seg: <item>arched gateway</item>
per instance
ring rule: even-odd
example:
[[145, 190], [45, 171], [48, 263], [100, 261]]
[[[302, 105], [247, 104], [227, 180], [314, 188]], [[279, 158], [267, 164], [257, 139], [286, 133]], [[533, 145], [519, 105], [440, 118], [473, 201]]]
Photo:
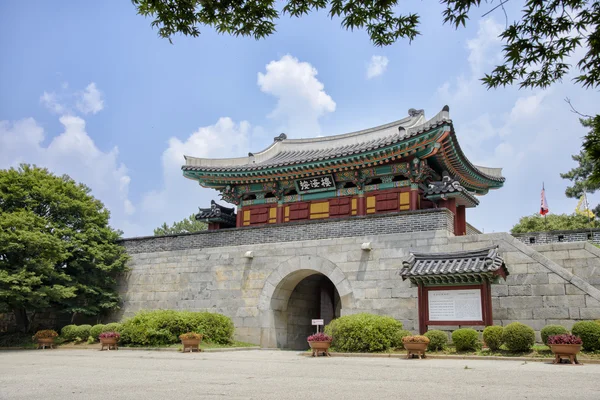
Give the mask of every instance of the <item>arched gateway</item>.
[[[260, 296], [258, 307], [260, 311], [261, 333], [261, 347], [268, 348], [293, 348], [295, 344], [290, 331], [293, 325], [291, 318], [299, 317], [289, 315], [290, 300], [298, 296], [298, 289], [313, 287], [319, 287], [322, 292], [327, 292], [327, 286], [331, 285], [333, 289], [331, 298], [333, 309], [337, 309], [343, 313], [354, 308], [354, 300], [351, 285], [342, 270], [329, 260], [315, 255], [304, 255], [291, 258], [280, 264], [268, 277]], [[305, 304], [305, 313], [316, 313], [322, 310], [312, 311], [310, 305]], [[319, 315], [306, 315], [302, 317], [306, 320], [319, 317]], [[310, 327], [310, 322], [304, 322], [305, 329]], [[336, 308], [336, 301], [341, 306]]]

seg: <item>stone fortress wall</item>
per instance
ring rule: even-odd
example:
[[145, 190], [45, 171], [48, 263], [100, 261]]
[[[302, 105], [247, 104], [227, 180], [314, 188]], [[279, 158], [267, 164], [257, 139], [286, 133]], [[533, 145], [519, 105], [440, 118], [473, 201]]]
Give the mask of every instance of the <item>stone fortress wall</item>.
[[[401, 213], [271, 226], [214, 231], [195, 234], [127, 239], [123, 243], [131, 255], [130, 272], [122, 279], [119, 289], [125, 301], [117, 317], [129, 316], [142, 309], [175, 309], [219, 312], [231, 317], [236, 327], [236, 339], [259, 344], [264, 347], [295, 347], [302, 338], [317, 303], [310, 296], [318, 298], [316, 282], [322, 280], [331, 281], [336, 289], [335, 298], [341, 315], [364, 312], [389, 315], [403, 322], [406, 329], [418, 332], [417, 287], [399, 277], [403, 262], [411, 252], [444, 252], [479, 249], [498, 244], [510, 275], [507, 280], [491, 286], [494, 324], [503, 325], [518, 320], [533, 327], [537, 333], [547, 324], [561, 324], [568, 328], [579, 319], [600, 319], [600, 249], [587, 242], [559, 242], [541, 246], [529, 246], [507, 233], [475, 234], [454, 237], [452, 215], [446, 208]], [[452, 330], [457, 327], [431, 327]]]

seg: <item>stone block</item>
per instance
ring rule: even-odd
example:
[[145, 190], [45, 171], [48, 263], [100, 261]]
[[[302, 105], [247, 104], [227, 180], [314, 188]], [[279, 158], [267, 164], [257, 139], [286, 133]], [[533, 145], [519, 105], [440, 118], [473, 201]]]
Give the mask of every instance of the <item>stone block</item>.
[[531, 285], [517, 285], [515, 286], [508, 286], [508, 296], [530, 296], [533, 294], [532, 287]]
[[550, 273], [548, 274], [549, 280], [549, 284], [564, 284], [568, 282], [565, 279], [558, 275], [554, 273]]
[[541, 285], [533, 285], [532, 287], [534, 295], [551, 295], [549, 296], [558, 295], [565, 295], [565, 284], [543, 284]]
[[583, 295], [560, 295], [558, 296], [543, 296], [543, 301], [544, 307], [585, 307], [585, 300]]
[[571, 284], [565, 284], [565, 291], [567, 295], [583, 295], [586, 293], [577, 287]]
[[543, 306], [542, 296], [509, 296], [507, 297], [500, 297], [500, 307], [503, 307], [511, 309], [528, 309], [539, 308]]
[[417, 297], [418, 293], [417, 288], [403, 287], [396, 287], [398, 288], [393, 288], [391, 292], [391, 297], [394, 298], [408, 298]]
[[532, 261], [531, 257], [519, 251], [512, 251], [505, 254], [504, 255], [504, 259], [507, 266], [513, 264], [522, 264], [531, 263]]
[[491, 295], [494, 297], [501, 297], [508, 296], [508, 285], [504, 284], [495, 284], [491, 286]]
[[508, 309], [506, 308], [498, 307], [496, 308], [497, 307], [493, 308], [492, 313], [493, 317], [499, 319], [507, 319], [509, 318], [508, 313]]
[[547, 321], [547, 325], [560, 325], [570, 331], [571, 330], [574, 323], [578, 321], [574, 320], [568, 319], [548, 319]]
[[515, 285], [530, 284], [534, 285], [547, 284], [549, 283], [548, 273], [539, 273], [537, 274], [512, 274], [507, 277], [506, 282], [509, 285]]
[[375, 299], [379, 297], [377, 288], [367, 288], [369, 289], [365, 289], [365, 298], [368, 299]]
[[507, 265], [507, 268], [509, 272], [509, 274], [527, 274], [528, 272], [528, 265], [530, 265], [526, 263], [522, 263], [520, 264], [513, 264]]
[[551, 307], [549, 308], [537, 308], [533, 309], [533, 319], [569, 319], [569, 308], [565, 307]]
[[[531, 308], [506, 308], [506, 315], [507, 315], [506, 319], [514, 320], [527, 319], [532, 319], [533, 317], [533, 312]], [[500, 318], [495, 316], [494, 314], [494, 318]]]
[[586, 250], [583, 249], [579, 250], [568, 250], [569, 256], [570, 257], [565, 257], [565, 259], [575, 259], [590, 258], [593, 256]]
[[594, 308], [600, 308], [600, 301], [588, 295], [585, 295], [585, 307]]
[[579, 319], [580, 317], [580, 308], [578, 307], [569, 307], [569, 318], [572, 319]]
[[596, 320], [600, 319], [600, 308], [581, 308], [580, 311], [580, 315], [581, 319], [590, 320]]
[[392, 297], [391, 295], [392, 289], [388, 288], [379, 288], [377, 289], [378, 293], [378, 297], [383, 299]]

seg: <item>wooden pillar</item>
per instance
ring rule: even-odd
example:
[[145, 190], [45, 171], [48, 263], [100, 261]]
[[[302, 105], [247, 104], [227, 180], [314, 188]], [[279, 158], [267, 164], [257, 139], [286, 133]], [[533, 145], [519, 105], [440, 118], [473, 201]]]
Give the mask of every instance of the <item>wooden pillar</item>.
[[419, 189], [417, 185], [412, 185], [411, 183], [410, 196], [410, 210], [418, 210], [419, 208]]
[[284, 209], [283, 204], [279, 203], [278, 203], [277, 207], [276, 216], [276, 223], [283, 223], [284, 221], [284, 217], [283, 213]]
[[455, 235], [466, 235], [466, 209], [464, 205], [461, 205], [456, 207], [455, 230]]
[[242, 227], [243, 225], [243, 209], [241, 205], [240, 204], [237, 208], [236, 223], [236, 227]]
[[211, 222], [209, 223], [208, 224], [208, 230], [216, 230], [220, 229], [220, 223], [216, 222]]
[[427, 301], [423, 284], [418, 284], [418, 311], [419, 329], [420, 335], [424, 334], [427, 330], [426, 321], [427, 311], [427, 307], [426, 303]]
[[491, 285], [489, 281], [484, 281], [481, 287], [482, 305], [482, 309], [483, 319], [485, 326], [489, 326], [493, 325], [492, 305], [491, 294]]
[[358, 197], [358, 201], [357, 208], [358, 206], [357, 215], [366, 215], [366, 204], [365, 200], [364, 193], [359, 193]]

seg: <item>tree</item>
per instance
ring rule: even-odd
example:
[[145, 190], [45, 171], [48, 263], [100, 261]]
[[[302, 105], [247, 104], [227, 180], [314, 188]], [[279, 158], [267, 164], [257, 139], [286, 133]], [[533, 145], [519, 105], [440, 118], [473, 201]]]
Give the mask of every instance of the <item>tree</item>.
[[59, 177], [52, 174], [46, 169], [22, 164], [18, 169], [0, 170], [0, 312], [13, 312], [19, 329], [24, 332], [29, 330], [36, 312], [52, 309], [72, 314], [99, 315], [119, 307], [120, 298], [115, 289], [117, 274], [126, 271], [127, 256], [123, 247], [117, 243], [121, 233], [109, 227], [109, 212], [100, 201], [91, 196], [89, 188], [82, 184], [78, 184], [66, 175]]
[[[577, 162], [579, 166], [577, 166], [566, 173], [561, 173], [560, 176], [564, 179], [568, 179], [573, 182], [573, 186], [568, 186], [565, 191], [565, 195], [569, 198], [580, 198], [585, 193], [593, 193], [600, 189], [600, 183], [592, 182], [591, 177], [595, 164], [584, 150], [581, 150], [579, 154], [571, 156], [573, 160]], [[600, 203], [592, 210], [596, 215], [600, 215]], [[586, 122], [582, 120], [582, 125]]]
[[190, 233], [195, 232], [202, 231], [207, 229], [207, 225], [205, 222], [197, 221], [194, 214], [178, 222], [174, 222], [170, 227], [165, 222], [159, 227], [153, 230], [155, 236], [176, 234], [185, 233]]
[[[365, 29], [375, 46], [388, 46], [403, 38], [413, 41], [419, 33], [418, 28], [420, 20], [416, 13], [397, 13], [398, 0], [375, 1], [345, 0], [287, 0], [280, 12], [276, 7], [276, 2], [271, 0], [131, 0], [140, 15], [155, 18], [150, 25], [158, 28], [159, 36], [170, 39], [177, 33], [194, 37], [200, 36], [199, 26], [210, 26], [218, 32], [239, 36], [251, 36], [258, 40], [276, 33], [276, 22], [282, 14], [300, 18], [308, 13], [323, 10], [332, 18], [342, 18], [342, 27], [346, 29]], [[585, 54], [576, 64], [580, 74], [574, 80], [583, 86], [591, 88], [600, 84], [600, 0], [527, 0], [519, 19], [509, 25], [507, 16], [507, 26], [500, 36], [505, 42], [504, 51], [504, 62], [482, 78], [486, 86], [493, 88], [517, 83], [522, 87], [546, 87], [561, 80], [571, 69], [570, 58], [578, 48], [584, 48]], [[443, 13], [443, 22], [458, 28], [466, 25], [471, 10], [481, 6], [481, 0], [440, 0], [446, 7]], [[488, 13], [504, 6], [508, 0], [498, 0], [499, 4], [491, 9]]]
[[582, 215], [574, 214], [569, 215], [565, 214], [548, 214], [545, 218], [538, 214], [532, 214], [534, 215], [522, 217], [517, 224], [511, 228], [511, 234], [534, 232], [562, 230], [588, 229], [598, 227], [598, 221], [594, 219], [590, 221], [588, 218]]

